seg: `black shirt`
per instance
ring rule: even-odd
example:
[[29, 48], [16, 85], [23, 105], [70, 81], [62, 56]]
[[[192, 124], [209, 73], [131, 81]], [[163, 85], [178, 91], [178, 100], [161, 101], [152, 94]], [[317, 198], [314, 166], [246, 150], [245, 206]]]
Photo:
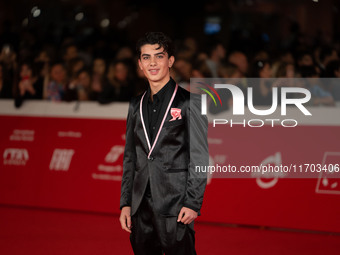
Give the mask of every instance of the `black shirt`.
[[149, 87], [147, 94], [148, 102], [147, 106], [148, 116], [148, 122], [147, 124], [149, 128], [150, 137], [150, 142], [151, 146], [156, 136], [162, 120], [164, 116], [167, 107], [170, 100], [176, 84], [174, 80], [171, 77], [170, 79], [166, 85], [160, 90], [155, 94], [153, 96], [153, 100], [151, 100], [151, 95], [150, 97], [151, 92]]
[[[176, 84], [174, 80], [170, 76], [170, 79], [163, 88], [153, 95], [153, 100], [151, 100], [151, 91], [149, 87], [146, 95], [148, 99], [147, 107], [148, 121], [149, 122], [145, 124], [149, 126], [150, 141], [150, 145], [152, 146], [165, 113], [172, 95]], [[151, 197], [150, 184], [149, 179], [148, 182], [144, 196]]]

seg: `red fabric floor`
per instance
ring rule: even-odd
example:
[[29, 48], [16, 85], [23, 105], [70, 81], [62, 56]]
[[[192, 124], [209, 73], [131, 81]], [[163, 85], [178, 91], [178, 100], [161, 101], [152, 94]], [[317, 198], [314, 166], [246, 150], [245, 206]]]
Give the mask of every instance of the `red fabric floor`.
[[[5, 206], [0, 206], [0, 255], [9, 255], [25, 254], [44, 255], [112, 255], [117, 254], [122, 255], [133, 254], [129, 241], [129, 234], [121, 230], [117, 215], [111, 215], [29, 208]], [[340, 254], [340, 235], [308, 233], [288, 231], [269, 230], [245, 227], [235, 227], [198, 223], [194, 226], [196, 230], [196, 246], [198, 255], [223, 254], [262, 254], [275, 254], [282, 255], [307, 254], [311, 255], [318, 254]]]

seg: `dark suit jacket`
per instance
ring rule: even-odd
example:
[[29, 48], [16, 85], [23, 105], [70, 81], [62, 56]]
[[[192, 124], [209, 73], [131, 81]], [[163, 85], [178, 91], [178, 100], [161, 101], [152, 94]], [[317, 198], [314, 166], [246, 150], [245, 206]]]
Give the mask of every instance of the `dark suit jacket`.
[[[200, 97], [190, 93], [177, 85], [174, 86], [172, 99], [165, 104], [167, 108], [164, 121], [162, 115], [160, 121], [160, 131], [156, 130], [157, 135], [153, 144], [148, 144], [150, 139], [147, 122], [147, 99], [144, 94], [131, 100], [127, 119], [126, 136], [126, 143], [124, 155], [120, 207], [131, 206], [131, 216], [135, 214], [142, 200], [148, 181], [150, 181], [150, 188], [155, 210], [158, 214], [169, 216], [177, 216], [183, 206], [190, 208], [200, 213], [207, 180], [206, 173], [195, 172], [195, 166], [208, 166], [209, 161], [207, 137], [207, 117], [200, 114]], [[171, 108], [181, 109], [181, 118], [171, 121]]]

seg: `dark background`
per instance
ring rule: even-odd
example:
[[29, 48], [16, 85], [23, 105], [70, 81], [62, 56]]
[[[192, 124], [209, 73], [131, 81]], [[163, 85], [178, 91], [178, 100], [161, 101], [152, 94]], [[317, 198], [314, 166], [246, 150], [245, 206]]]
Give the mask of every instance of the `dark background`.
[[[72, 37], [78, 45], [84, 48], [95, 45], [97, 48], [107, 46], [114, 51], [122, 44], [134, 46], [135, 40], [147, 31], [163, 31], [173, 38], [181, 40], [191, 35], [203, 45], [211, 36], [204, 34], [204, 25], [209, 17], [220, 18], [221, 31], [213, 36], [223, 42], [227, 50], [241, 50], [248, 53], [262, 49], [269, 50], [286, 48], [301, 41], [305, 44], [312, 46], [321, 42], [335, 44], [339, 42], [339, 35], [340, 19], [338, 18], [340, 7], [339, 1], [333, 0], [278, 0], [236, 0], [224, 1], [220, 0], [199, 2], [146, 0], [142, 1], [78, 0], [47, 0], [23, 1], [13, 0], [11, 1], [2, 1], [0, 4], [1, 44], [10, 42], [17, 50], [25, 44], [35, 44], [37, 48], [41, 44], [48, 43], [59, 46], [68, 41]], [[32, 9], [36, 5], [40, 10], [39, 17], [33, 17]], [[109, 19], [109, 25], [105, 27], [100, 26], [103, 19]], [[83, 18], [79, 20], [74, 19], [78, 13], [83, 13]]]

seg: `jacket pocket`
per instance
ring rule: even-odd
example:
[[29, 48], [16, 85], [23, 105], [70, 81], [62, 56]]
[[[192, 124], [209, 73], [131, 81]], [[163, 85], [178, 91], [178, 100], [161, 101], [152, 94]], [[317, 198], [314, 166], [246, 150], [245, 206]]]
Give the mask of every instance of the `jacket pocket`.
[[166, 172], [171, 173], [175, 173], [184, 172], [188, 171], [188, 168], [168, 168], [166, 171]]
[[184, 124], [184, 120], [182, 119], [178, 120], [170, 121], [165, 122], [163, 126], [166, 128], [169, 127], [176, 126]]

